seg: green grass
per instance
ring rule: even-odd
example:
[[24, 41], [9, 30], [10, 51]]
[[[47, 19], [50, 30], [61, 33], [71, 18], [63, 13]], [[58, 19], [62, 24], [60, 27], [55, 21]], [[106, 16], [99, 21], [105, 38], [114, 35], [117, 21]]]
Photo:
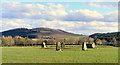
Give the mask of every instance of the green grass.
[[3, 47], [3, 53], [2, 60], [3, 58], [3, 63], [117, 63], [118, 61], [118, 49], [117, 47], [107, 46], [97, 46], [97, 48], [93, 49], [88, 49], [87, 51], [83, 51], [81, 50], [81, 46], [79, 45], [66, 45], [66, 47], [67, 49], [62, 50], [64, 51], [57, 51], [55, 50], [55, 46], [48, 46], [49, 49], [43, 49], [40, 47]]

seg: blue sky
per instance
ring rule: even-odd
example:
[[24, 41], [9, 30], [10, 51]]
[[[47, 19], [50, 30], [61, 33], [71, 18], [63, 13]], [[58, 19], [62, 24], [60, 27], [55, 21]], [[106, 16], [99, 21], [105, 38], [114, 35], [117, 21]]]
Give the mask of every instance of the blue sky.
[[0, 0], [3, 1], [11, 1], [24, 2], [52, 2], [50, 1], [55, 2], [118, 2], [120, 0]]
[[[118, 8], [111, 8], [107, 10], [105, 9], [107, 8], [103, 8], [91, 7], [87, 5], [91, 2], [54, 2], [55, 4], [61, 4], [65, 6], [68, 6], [68, 8], [66, 8], [66, 11], [74, 10], [83, 9], [88, 9], [92, 11], [97, 11], [101, 13], [106, 13], [111, 11], [118, 10]], [[21, 3], [28, 4], [42, 4], [47, 6], [48, 4], [45, 2], [23, 2]], [[102, 4], [103, 3], [107, 5], [109, 4], [113, 4], [114, 3], [117, 7], [117, 3], [115, 2], [93, 2], [94, 4], [101, 3]], [[49, 2], [49, 3], [53, 3], [53, 2]]]
[[1, 31], [9, 30], [10, 29], [19, 28], [23, 27], [28, 28], [44, 27], [59, 29], [61, 29], [66, 31], [75, 33], [80, 34], [85, 34], [87, 35], [95, 33], [115, 32], [118, 31], [118, 18], [117, 20], [118, 15], [118, 11], [117, 2], [29, 2], [31, 1], [26, 2], [20, 1], [21, 2], [15, 1], [9, 1], [7, 0], [7, 2], [2, 2], [2, 21], [2, 29]]

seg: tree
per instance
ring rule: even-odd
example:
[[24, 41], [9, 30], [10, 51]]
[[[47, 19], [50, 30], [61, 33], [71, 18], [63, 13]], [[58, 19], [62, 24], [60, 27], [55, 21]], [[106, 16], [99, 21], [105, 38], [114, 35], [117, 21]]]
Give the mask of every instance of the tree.
[[111, 41], [112, 45], [117, 46], [118, 46], [118, 43], [115, 37], [113, 37], [113, 39]]
[[107, 41], [104, 39], [100, 40], [102, 41], [102, 44], [106, 44]]
[[93, 38], [89, 38], [89, 44], [91, 44], [95, 41], [94, 40]]
[[24, 38], [20, 36], [15, 36], [14, 38], [16, 46], [17, 45], [22, 45], [26, 46], [26, 43], [25, 38]]
[[8, 36], [7, 39], [8, 46], [13, 46], [15, 43], [13, 38], [11, 37], [13, 36]]
[[95, 45], [96, 44], [100, 45], [103, 44], [101, 40], [100, 39], [96, 39], [95, 41]]
[[2, 44], [1, 42], [2, 46], [7, 46], [6, 38], [3, 36], [1, 38]]
[[2, 36], [1, 41], [2, 39], [2, 46], [11, 46], [15, 45], [14, 39], [10, 36], [6, 37]]

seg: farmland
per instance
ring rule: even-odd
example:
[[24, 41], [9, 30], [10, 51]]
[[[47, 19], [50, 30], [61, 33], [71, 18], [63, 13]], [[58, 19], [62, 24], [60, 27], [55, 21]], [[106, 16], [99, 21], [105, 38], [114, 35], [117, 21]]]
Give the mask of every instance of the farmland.
[[31, 46], [21, 47], [17, 46], [13, 47], [3, 47], [2, 52], [2, 62], [5, 63], [118, 63], [118, 47], [108, 46], [98, 46], [94, 49], [89, 49], [86, 51], [82, 51], [81, 46], [82, 45], [66, 45], [65, 49], [62, 51], [56, 51], [55, 49], [55, 45], [48, 45], [47, 48], [41, 48], [41, 46]]

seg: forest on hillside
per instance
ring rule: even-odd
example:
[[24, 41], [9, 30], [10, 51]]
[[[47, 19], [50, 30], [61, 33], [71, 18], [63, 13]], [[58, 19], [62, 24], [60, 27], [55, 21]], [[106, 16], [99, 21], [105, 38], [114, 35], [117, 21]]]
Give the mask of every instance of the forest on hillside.
[[100, 39], [104, 39], [108, 41], [110, 41], [114, 38], [116, 38], [119, 42], [120, 38], [120, 32], [113, 32], [111, 33], [96, 33], [89, 36], [90, 37], [95, 39], [99, 38]]

